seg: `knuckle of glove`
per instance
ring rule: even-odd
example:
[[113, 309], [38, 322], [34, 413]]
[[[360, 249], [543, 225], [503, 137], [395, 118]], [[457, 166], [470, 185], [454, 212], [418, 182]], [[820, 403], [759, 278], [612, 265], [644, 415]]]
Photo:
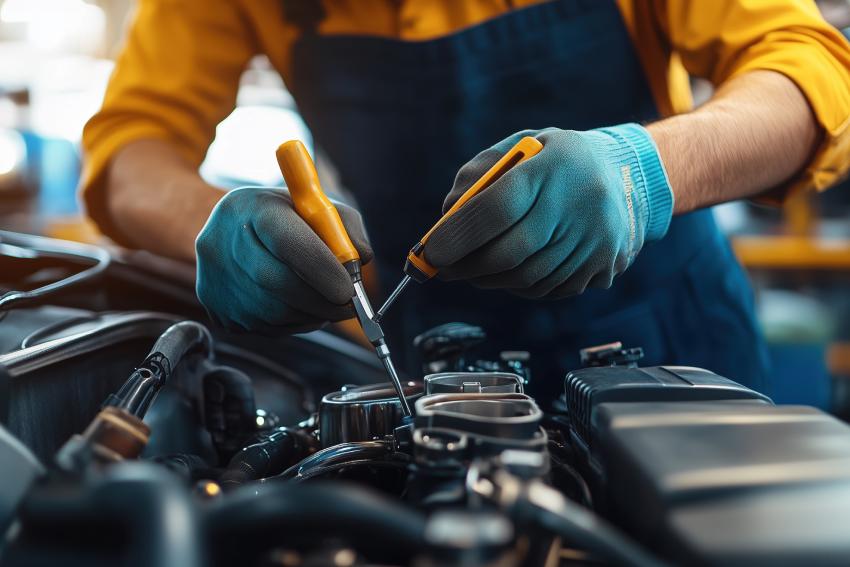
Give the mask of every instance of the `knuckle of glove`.
[[235, 189], [225, 194], [216, 205], [211, 216], [212, 219], [221, 218], [231, 218], [240, 216], [239, 213], [243, 206], [243, 200], [249, 196], [247, 189]]
[[597, 274], [591, 278], [587, 285], [590, 287], [597, 289], [609, 289], [613, 283], [614, 273], [613, 271], [608, 271], [606, 272], [602, 272]]
[[[510, 287], [515, 288], [531, 288], [541, 280], [541, 275], [535, 263], [531, 262], [522, 269], [516, 270], [518, 272], [511, 283]], [[534, 291], [529, 290], [533, 295]]]
[[232, 240], [232, 233], [238, 234], [238, 228], [244, 224], [243, 220], [246, 216], [243, 211], [246, 194], [245, 190], [237, 189], [226, 194], [216, 205], [207, 221], [196, 239], [195, 246], [199, 261], [217, 256], [222, 248], [222, 241]]
[[236, 329], [240, 332], [248, 331], [252, 333], [273, 338], [317, 329], [327, 324], [328, 321], [299, 311], [281, 301], [271, 300], [264, 305], [262, 309], [257, 309], [256, 305], [251, 309], [243, 310], [236, 320], [229, 322], [228, 330]]
[[530, 299], [539, 299], [546, 298], [553, 288], [562, 283], [563, 279], [555, 275], [549, 275], [545, 277], [541, 277], [536, 273], [532, 271], [528, 271], [516, 280], [516, 285], [509, 285], [508, 290], [515, 294]]
[[215, 227], [208, 223], [207, 224], [198, 235], [195, 242], [195, 247], [197, 262], [199, 265], [207, 259], [215, 256], [217, 249], [216, 240], [217, 242]]

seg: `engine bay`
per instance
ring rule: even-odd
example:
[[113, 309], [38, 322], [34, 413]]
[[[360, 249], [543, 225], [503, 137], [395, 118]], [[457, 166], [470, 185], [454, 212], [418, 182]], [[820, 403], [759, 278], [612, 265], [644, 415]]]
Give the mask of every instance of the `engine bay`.
[[401, 377], [414, 416], [407, 417], [375, 354], [332, 330], [276, 339], [229, 334], [213, 326], [192, 293], [194, 274], [177, 264], [142, 253], [114, 252], [3, 232], [0, 343], [0, 565], [280, 565], [289, 566], [416, 565], [571, 566], [594, 565], [846, 565], [850, 559], [850, 427], [813, 407], [774, 405], [768, 397], [701, 368], [640, 366], [641, 345], [604, 344], [581, 351], [583, 367], [546, 382], [559, 385], [545, 399], [526, 395], [535, 362], [525, 351], [502, 351], [498, 361], [475, 360], [475, 350], [486, 341], [486, 329], [453, 321], [425, 332], [413, 342], [422, 364], [422, 375]]

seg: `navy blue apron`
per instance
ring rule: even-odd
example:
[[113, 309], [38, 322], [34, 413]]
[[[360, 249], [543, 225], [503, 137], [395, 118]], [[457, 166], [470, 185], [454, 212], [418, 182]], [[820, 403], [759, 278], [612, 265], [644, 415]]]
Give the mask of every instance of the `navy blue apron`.
[[[305, 32], [293, 50], [293, 93], [308, 127], [340, 171], [342, 183], [356, 195], [376, 256], [385, 295], [399, 282], [408, 250], [441, 217], [441, 207], [459, 168], [481, 151], [520, 130], [553, 127], [578, 130], [657, 119], [658, 112], [622, 18], [613, 0], [556, 0], [512, 12], [443, 38], [418, 42], [359, 36], [323, 36]], [[557, 395], [565, 373], [580, 366], [578, 349], [614, 341], [645, 348], [644, 365], [668, 364], [704, 367], [762, 392], [768, 387], [767, 354], [755, 320], [751, 288], [725, 237], [718, 231], [710, 211], [705, 210], [674, 218], [665, 238], [640, 252], [633, 265], [606, 290], [589, 289], [582, 295], [554, 301], [529, 301], [500, 290], [479, 290], [464, 282], [444, 282], [435, 278], [423, 284], [411, 284], [381, 322], [397, 363], [416, 376], [422, 372], [411, 342], [416, 335], [439, 324], [457, 321], [483, 326], [490, 338], [476, 358], [495, 361], [500, 350], [528, 350], [532, 354], [530, 394], [545, 397]]]

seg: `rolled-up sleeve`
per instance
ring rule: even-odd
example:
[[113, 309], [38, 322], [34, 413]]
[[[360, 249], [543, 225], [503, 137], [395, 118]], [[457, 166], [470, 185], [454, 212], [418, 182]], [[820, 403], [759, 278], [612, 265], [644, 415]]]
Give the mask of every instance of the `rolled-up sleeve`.
[[234, 108], [240, 75], [256, 49], [250, 27], [240, 12], [239, 3], [231, 0], [140, 0], [132, 27], [110, 80], [102, 108], [86, 125], [83, 136], [84, 163], [81, 184], [81, 194], [87, 212], [105, 234], [120, 242], [120, 234], [111, 223], [105, 204], [105, 179], [109, 162], [120, 148], [133, 141], [148, 138], [160, 139], [172, 145], [193, 165], [200, 165], [215, 135], [215, 128]]
[[824, 190], [846, 176], [850, 163], [850, 134], [848, 128], [850, 113], [850, 44], [840, 32], [825, 22], [813, 0], [656, 0], [658, 23], [669, 40], [671, 48], [689, 73], [709, 80], [716, 85], [754, 70], [772, 70], [783, 74], [794, 81], [807, 98], [816, 118], [824, 132], [824, 139], [809, 165], [796, 178], [756, 199], [767, 203], [778, 204], [795, 192], [808, 189]]

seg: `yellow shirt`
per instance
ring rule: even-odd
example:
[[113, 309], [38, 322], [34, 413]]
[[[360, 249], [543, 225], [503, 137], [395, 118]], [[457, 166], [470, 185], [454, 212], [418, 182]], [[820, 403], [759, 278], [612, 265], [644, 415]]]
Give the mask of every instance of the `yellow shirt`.
[[[192, 164], [200, 165], [215, 135], [215, 126], [234, 109], [240, 75], [253, 55], [264, 53], [292, 88], [290, 54], [301, 30], [284, 19], [282, 0], [139, 0], [135, 21], [112, 76], [101, 111], [89, 121], [82, 136], [86, 159], [81, 187], [88, 212], [107, 236], [118, 237], [104, 207], [104, 173], [112, 156], [123, 145], [142, 138], [162, 139], [174, 145]], [[823, 190], [844, 176], [850, 165], [850, 43], [823, 20], [813, 0], [616, 0], [639, 56], [659, 111], [664, 117], [693, 108], [687, 73], [707, 79], [716, 85], [757, 68], [777, 71], [791, 78], [806, 95], [825, 134], [825, 140], [804, 172], [773, 195], [764, 195], [762, 201], [778, 203], [784, 196], [801, 189]], [[326, 15], [316, 30], [323, 35], [368, 35], [417, 42], [443, 36], [542, 0], [322, 0]]]

